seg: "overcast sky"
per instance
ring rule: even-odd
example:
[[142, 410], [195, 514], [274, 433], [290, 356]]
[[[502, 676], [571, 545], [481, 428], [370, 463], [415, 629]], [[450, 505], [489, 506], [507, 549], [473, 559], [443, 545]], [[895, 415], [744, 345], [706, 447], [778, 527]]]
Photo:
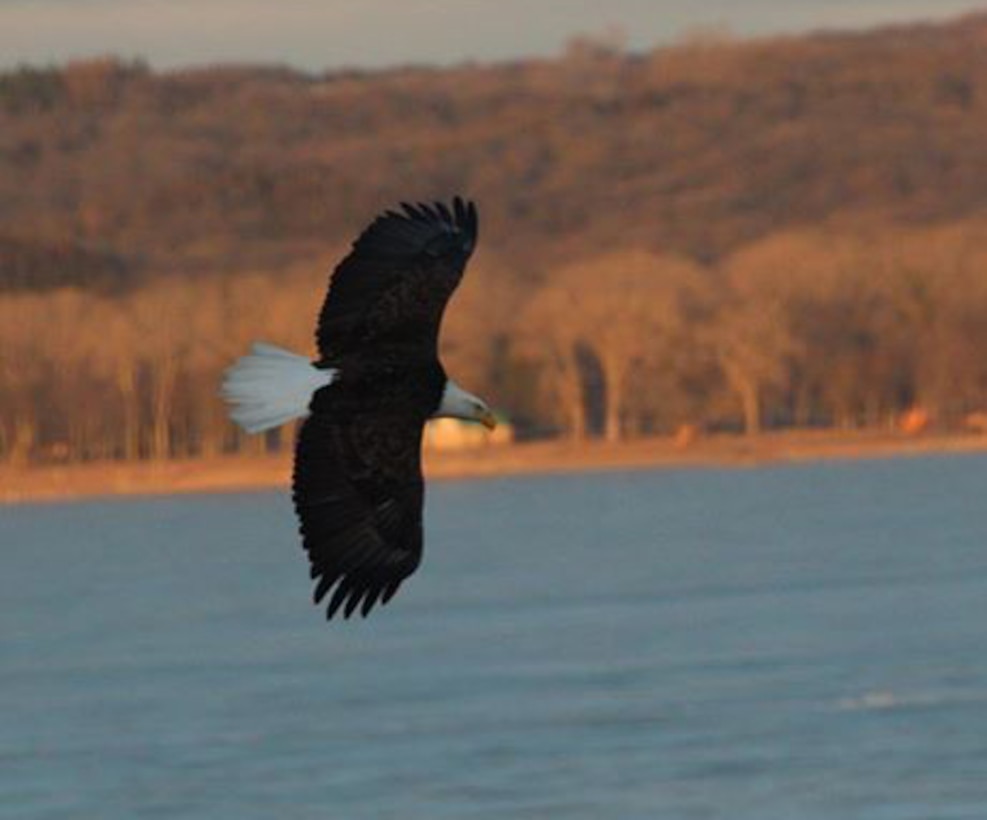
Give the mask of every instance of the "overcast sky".
[[310, 70], [345, 67], [374, 67], [408, 63], [448, 63], [471, 59], [485, 61], [528, 55], [555, 55], [572, 35], [621, 27], [633, 48], [645, 48], [670, 41], [697, 28], [723, 26], [736, 35], [802, 31], [814, 28], [852, 28], [897, 21], [945, 18], [987, 7], [987, 1], [937, 0], [0, 0], [0, 69], [21, 63], [42, 64], [104, 54], [143, 58], [159, 68], [227, 62], [278, 63]]

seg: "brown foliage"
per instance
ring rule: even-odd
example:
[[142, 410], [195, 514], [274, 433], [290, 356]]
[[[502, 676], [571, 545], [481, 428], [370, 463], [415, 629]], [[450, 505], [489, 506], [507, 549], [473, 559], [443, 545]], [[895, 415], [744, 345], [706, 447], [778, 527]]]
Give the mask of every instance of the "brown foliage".
[[[530, 282], [481, 257], [450, 306], [442, 338], [449, 373], [491, 399], [521, 425], [521, 433], [558, 429], [577, 437], [599, 433], [611, 439], [691, 425], [707, 427], [802, 424], [893, 426], [904, 410], [920, 406], [934, 424], [959, 428], [968, 416], [987, 407], [987, 247], [976, 223], [919, 232], [857, 235], [818, 231], [782, 234], [741, 250], [713, 269], [703, 269], [683, 258], [632, 249], [612, 252], [547, 272], [542, 285]], [[313, 353], [311, 329], [327, 281], [323, 271], [303, 269], [202, 278], [172, 277], [120, 295], [73, 289], [5, 294], [0, 303], [0, 458], [10, 461], [168, 458], [283, 446], [288, 438], [277, 434], [250, 444], [229, 425], [215, 392], [223, 369], [256, 338]]]
[[987, 248], [983, 217], [987, 121], [987, 17], [974, 16], [955, 24], [749, 43], [706, 37], [644, 55], [625, 55], [618, 43], [577, 43], [558, 61], [311, 77], [284, 70], [218, 69], [156, 75], [141, 66], [102, 59], [51, 70], [19, 69], [0, 80], [0, 459], [165, 458], [283, 446], [279, 434], [250, 445], [229, 426], [214, 391], [222, 369], [256, 337], [311, 352], [311, 329], [331, 262], [370, 215], [397, 200], [465, 192], [481, 201], [483, 248], [448, 312], [442, 348], [451, 373], [511, 414], [524, 432], [618, 437], [671, 430], [795, 425], [892, 426], [906, 408], [921, 408], [935, 425], [953, 427], [987, 407]]
[[127, 260], [143, 262], [134, 276], [173, 271], [279, 268], [346, 241], [370, 213], [399, 199], [466, 193], [483, 203], [485, 240], [510, 267], [557, 265], [610, 248], [639, 247], [709, 260], [782, 229], [827, 221], [848, 225], [955, 221], [980, 212], [987, 183], [987, 156], [981, 146], [987, 127], [987, 49], [983, 48], [987, 17], [975, 16], [951, 25], [882, 30], [866, 34], [737, 42], [709, 37], [646, 54], [624, 54], [619, 47], [584, 44], [566, 58], [491, 66], [315, 76], [262, 68], [214, 69], [162, 74], [104, 58], [44, 71], [25, 69], [0, 75], [0, 232], [21, 237], [90, 242]]

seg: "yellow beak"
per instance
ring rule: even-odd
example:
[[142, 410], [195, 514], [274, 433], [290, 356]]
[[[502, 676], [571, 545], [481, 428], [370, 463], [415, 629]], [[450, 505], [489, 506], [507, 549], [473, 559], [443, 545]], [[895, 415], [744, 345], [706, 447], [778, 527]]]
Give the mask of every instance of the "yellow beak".
[[489, 410], [484, 410], [478, 419], [488, 430], [493, 430], [497, 425], [497, 421], [493, 413]]

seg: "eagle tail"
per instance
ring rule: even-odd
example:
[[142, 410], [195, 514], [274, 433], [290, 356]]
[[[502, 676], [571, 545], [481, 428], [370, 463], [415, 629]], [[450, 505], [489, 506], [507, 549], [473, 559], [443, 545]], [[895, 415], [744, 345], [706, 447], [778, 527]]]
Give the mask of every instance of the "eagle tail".
[[315, 391], [332, 383], [337, 374], [337, 370], [316, 368], [308, 358], [266, 343], [254, 342], [249, 354], [241, 358], [226, 370], [220, 393], [229, 405], [231, 419], [251, 434], [274, 428], [294, 419], [307, 416], [311, 399]]

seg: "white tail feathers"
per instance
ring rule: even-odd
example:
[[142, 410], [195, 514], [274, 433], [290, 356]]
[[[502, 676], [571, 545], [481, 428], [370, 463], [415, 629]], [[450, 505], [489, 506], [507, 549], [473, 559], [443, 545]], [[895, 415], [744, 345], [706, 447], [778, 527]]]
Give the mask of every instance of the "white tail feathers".
[[274, 428], [294, 419], [307, 416], [310, 401], [315, 391], [332, 383], [337, 374], [337, 370], [316, 368], [307, 358], [269, 344], [254, 342], [251, 353], [241, 358], [227, 369], [220, 393], [230, 406], [230, 417], [248, 432], [255, 433]]

